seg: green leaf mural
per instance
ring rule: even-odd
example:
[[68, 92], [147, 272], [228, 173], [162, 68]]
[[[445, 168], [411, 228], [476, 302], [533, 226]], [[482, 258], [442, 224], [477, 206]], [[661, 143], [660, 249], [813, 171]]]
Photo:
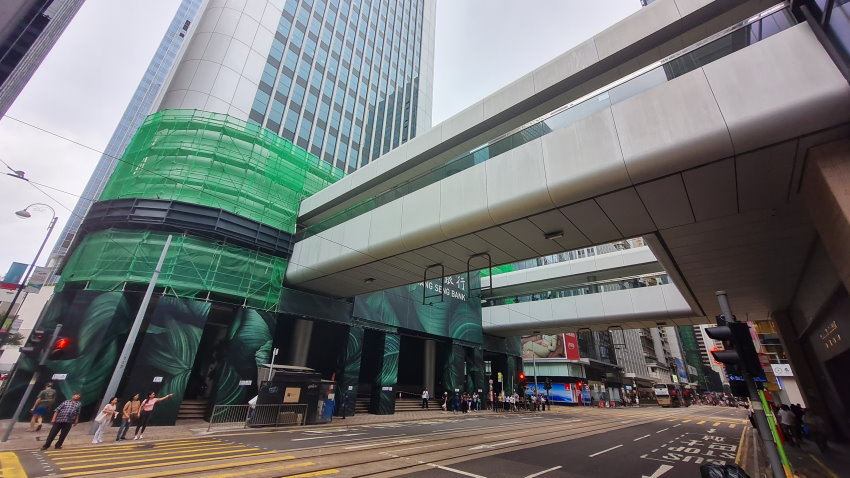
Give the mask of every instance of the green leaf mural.
[[[241, 308], [237, 313], [227, 335], [229, 341], [221, 373], [217, 381], [217, 388], [215, 402], [219, 404], [245, 404], [256, 393], [257, 385], [257, 367], [270, 362], [273, 345], [273, 337], [277, 322], [277, 314], [249, 308]], [[254, 385], [249, 387], [239, 385], [239, 380], [251, 380]]]

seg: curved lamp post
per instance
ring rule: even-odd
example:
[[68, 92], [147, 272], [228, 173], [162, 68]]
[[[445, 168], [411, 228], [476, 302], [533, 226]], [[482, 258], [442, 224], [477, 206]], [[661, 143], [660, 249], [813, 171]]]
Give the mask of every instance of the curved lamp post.
[[4, 343], [9, 333], [8, 330], [10, 325], [5, 324], [12, 312], [14, 306], [17, 301], [37, 263], [38, 259], [44, 248], [53, 230], [58, 219], [54, 209], [49, 205], [42, 203], [34, 203], [21, 210], [15, 212], [16, 216], [26, 219], [32, 217], [32, 213], [28, 210], [35, 206], [42, 206], [48, 208], [52, 214], [52, 218], [48, 227], [47, 232], [36, 255], [23, 278], [22, 282], [18, 285], [17, 290], [4, 315], [1, 324], [3, 332], [0, 335], [0, 346]]

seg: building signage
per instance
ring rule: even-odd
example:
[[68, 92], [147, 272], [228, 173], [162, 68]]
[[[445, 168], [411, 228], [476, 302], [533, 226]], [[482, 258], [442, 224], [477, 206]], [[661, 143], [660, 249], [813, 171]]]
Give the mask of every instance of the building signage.
[[252, 380], [240, 380], [239, 382], [239, 386], [249, 386], [252, 384]]
[[580, 360], [578, 339], [576, 333], [564, 333], [564, 339], [565, 355], [568, 360]]
[[790, 364], [771, 364], [772, 369], [775, 376], [793, 376], [793, 373]]
[[159, 383], [163, 382], [163, 376], [155, 376], [153, 379], [153, 383]]
[[61, 374], [57, 373], [52, 375], [52, 380], [57, 381], [59, 381], [66, 380], [67, 376], [67, 374]]
[[837, 321], [833, 320], [820, 331], [818, 335], [827, 350], [831, 349], [840, 343], [842, 339]]
[[429, 280], [419, 284], [431, 291], [438, 293], [442, 292], [445, 296], [465, 301], [467, 292], [466, 274], [461, 274], [454, 276], [446, 276], [443, 281], [437, 280]]

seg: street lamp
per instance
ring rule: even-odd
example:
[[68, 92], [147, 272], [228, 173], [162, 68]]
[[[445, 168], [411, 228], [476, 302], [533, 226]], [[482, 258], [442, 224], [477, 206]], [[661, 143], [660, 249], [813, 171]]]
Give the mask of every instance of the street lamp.
[[28, 210], [36, 206], [42, 206], [48, 208], [52, 214], [52, 218], [48, 227], [47, 232], [35, 257], [29, 267], [20, 284], [18, 285], [17, 290], [4, 315], [2, 322], [0, 322], [3, 331], [0, 335], [0, 345], [4, 344], [9, 333], [10, 324], [6, 323], [18, 298], [25, 287], [28, 280], [35, 267], [38, 260], [53, 230], [58, 219], [54, 209], [49, 205], [42, 203], [33, 203], [23, 209], [16, 212], [15, 215], [24, 219], [32, 217], [32, 213]]

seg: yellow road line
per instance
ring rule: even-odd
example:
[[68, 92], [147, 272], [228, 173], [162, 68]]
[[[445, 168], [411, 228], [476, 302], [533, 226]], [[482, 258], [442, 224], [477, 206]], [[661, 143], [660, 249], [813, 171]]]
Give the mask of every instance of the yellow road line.
[[[153, 457], [164, 457], [168, 455], [177, 455], [187, 453], [191, 453], [203, 451], [214, 451], [212, 450], [224, 451], [224, 449], [229, 449], [232, 451], [240, 451], [247, 448], [243, 445], [234, 445], [224, 444], [220, 446], [195, 448], [184, 450], [163, 451], [151, 450], [138, 451], [131, 454], [132, 457], [145, 456], [149, 460]], [[83, 462], [89, 463], [106, 460], [110, 460], [114, 461], [119, 454], [113, 455], [100, 455], [96, 457], [92, 457], [76, 456], [72, 458], [58, 458], [52, 460], [59, 466]]]
[[810, 453], [806, 453], [829, 475], [830, 478], [839, 478], [837, 474], [836, 474], [817, 458], [813, 455]]
[[715, 427], [716, 427], [720, 425], [722, 423], [718, 422], [716, 422], [711, 425]]
[[744, 443], [747, 432], [746, 428], [741, 432], [741, 436], [739, 440], [738, 448], [735, 459], [735, 463], [740, 465], [741, 461], [742, 452], [744, 447]]
[[[282, 461], [294, 459], [296, 457], [290, 456], [281, 457], [265, 458], [243, 461], [237, 463], [229, 462], [203, 466], [175, 470], [174, 473], [179, 473], [184, 474], [211, 471], [227, 468], [243, 467], [267, 464]], [[128, 475], [128, 478], [159, 478], [163, 476], [163, 471], [158, 472]], [[307, 466], [316, 464], [312, 462], [304, 462], [280, 467], [264, 468], [257, 472], [278, 469], [285, 469], [290, 467]], [[234, 476], [239, 476], [252, 473], [254, 472], [241, 472]], [[209, 475], [204, 478], [211, 478]]]
[[17, 456], [14, 452], [0, 452], [0, 475], [4, 478], [26, 478], [27, 475]]
[[156, 442], [152, 448], [149, 443], [140, 443], [129, 445], [111, 445], [91, 446], [78, 449], [68, 450], [49, 450], [44, 451], [45, 455], [50, 456], [54, 455], [58, 456], [83, 455], [100, 452], [106, 454], [111, 453], [143, 450], [164, 449], [197, 446], [203, 444], [226, 443], [220, 440], [204, 440], [202, 441], [195, 441], [175, 443], [171, 442], [160, 444]]
[[279, 478], [305, 478], [317, 476], [335, 474], [341, 472], [337, 469], [325, 469], [327, 470], [322, 470], [314, 472], [310, 472], [301, 474], [293, 475], [287, 475]]
[[[266, 467], [256, 470], [252, 470], [230, 473], [226, 473], [206, 476], [206, 478], [229, 478], [242, 476], [273, 471], [279, 471], [306, 466], [316, 465], [314, 464], [316, 463], [308, 461], [308, 462], [295, 463], [273, 467]], [[181, 469], [182, 474], [186, 472]], [[239, 466], [245, 466], [244, 464]]]
[[690, 419], [686, 419], [688, 420], [683, 420], [682, 423], [687, 423], [693, 421]]
[[[69, 473], [63, 474], [67, 477], [84, 476], [116, 472], [168, 466], [204, 462], [210, 460], [222, 459], [239, 458], [253, 456], [266, 455], [276, 453], [272, 451], [267, 451], [263, 452], [253, 453], [239, 455], [197, 459], [176, 461], [172, 462], [128, 466], [109, 469], [102, 469], [79, 472]], [[153, 476], [163, 476], [161, 472]], [[286, 457], [293, 460], [296, 457]]]
[[729, 428], [733, 428], [733, 429], [737, 427], [737, 425], [735, 424], [729, 424], [728, 426]]
[[[200, 457], [227, 454], [242, 452], [255, 451], [261, 450], [261, 448], [246, 448], [236, 451], [232, 450], [204, 453], [197, 453], [171, 458], [167, 457], [143, 459], [119, 461], [106, 464], [79, 465], [75, 466], [59, 466], [60, 470], [71, 470], [95, 467], [101, 467], [105, 465], [120, 465], [138, 463], [144, 463], [154, 461], [160, 461], [175, 458], [183, 458]], [[161, 463], [157, 465], [163, 465]]]
[[706, 422], [707, 421], [703, 420], [696, 423], [699, 425], [706, 423]]

